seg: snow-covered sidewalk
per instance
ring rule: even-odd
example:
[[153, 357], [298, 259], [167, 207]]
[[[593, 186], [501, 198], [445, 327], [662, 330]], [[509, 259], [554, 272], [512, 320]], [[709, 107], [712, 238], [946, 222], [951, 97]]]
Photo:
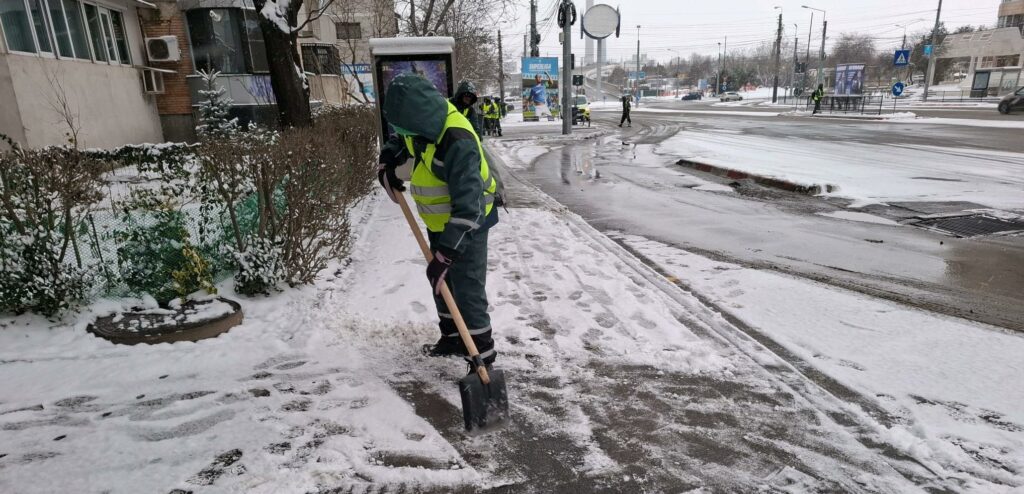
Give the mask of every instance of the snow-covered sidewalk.
[[[462, 431], [456, 380], [466, 371], [462, 362], [423, 358], [417, 348], [438, 336], [422, 258], [396, 206], [375, 198], [357, 224], [359, 236], [349, 263], [326, 270], [315, 285], [266, 298], [242, 299], [246, 322], [218, 338], [195, 343], [121, 347], [90, 336], [83, 330], [87, 317], [67, 326], [25, 317], [2, 321], [0, 340], [0, 491], [26, 493], [64, 491], [125, 493], [182, 491], [203, 492], [555, 492], [811, 491], [909, 492], [928, 487], [992, 492], [1021, 484], [1019, 412], [1002, 408], [1015, 398], [1011, 387], [1001, 401], [987, 396], [1002, 389], [998, 383], [972, 388], [987, 395], [976, 400], [923, 383], [918, 395], [937, 404], [914, 408], [897, 423], [889, 423], [846, 401], [746, 334], [692, 294], [682, 290], [578, 218], [536, 192], [538, 208], [514, 208], [491, 233], [489, 292], [501, 366], [509, 376], [514, 422], [500, 433], [473, 438]], [[834, 378], [870, 393], [887, 393], [880, 403], [907, 406], [909, 385], [936, 374], [907, 375], [896, 384], [874, 387], [887, 371], [914, 371], [906, 367], [879, 367], [839, 344], [821, 348], [826, 362], [853, 362], [873, 370], [860, 382], [839, 371]], [[965, 410], [1007, 426], [986, 435], [982, 418], [956, 443], [944, 435], [954, 419], [938, 419], [940, 412], [962, 403]], [[680, 272], [695, 285], [717, 267], [710, 272]], [[717, 283], [742, 293], [745, 280]], [[986, 339], [987, 343], [1013, 348], [1003, 340]], [[850, 317], [849, 324], [875, 324]], [[945, 372], [978, 370], [953, 366]]]

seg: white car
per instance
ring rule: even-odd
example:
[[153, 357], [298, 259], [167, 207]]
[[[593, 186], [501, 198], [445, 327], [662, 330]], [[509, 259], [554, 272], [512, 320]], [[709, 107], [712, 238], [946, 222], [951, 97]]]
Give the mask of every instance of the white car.
[[724, 102], [729, 101], [740, 101], [744, 98], [737, 93], [732, 91], [731, 91], [720, 94], [720, 101]]

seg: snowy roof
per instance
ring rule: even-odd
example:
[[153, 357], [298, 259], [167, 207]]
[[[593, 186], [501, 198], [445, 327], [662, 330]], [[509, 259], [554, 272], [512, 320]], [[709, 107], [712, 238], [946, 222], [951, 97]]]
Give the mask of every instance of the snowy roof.
[[455, 38], [449, 37], [399, 37], [397, 38], [370, 38], [369, 43], [371, 54], [375, 56], [418, 54], [448, 54], [452, 53]]

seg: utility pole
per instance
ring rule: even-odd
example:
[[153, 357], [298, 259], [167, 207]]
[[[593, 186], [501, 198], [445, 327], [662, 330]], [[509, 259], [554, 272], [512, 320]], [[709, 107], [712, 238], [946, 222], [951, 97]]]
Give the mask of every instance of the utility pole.
[[563, 23], [563, 49], [561, 87], [562, 96], [561, 100], [562, 135], [571, 135], [573, 122], [571, 101], [572, 73], [570, 63], [572, 56], [571, 44], [572, 36], [572, 14], [575, 7], [570, 0], [562, 0], [560, 8], [562, 13]]
[[928, 72], [927, 70], [924, 86], [923, 101], [927, 101], [929, 87], [933, 79], [936, 66], [935, 59], [937, 52], [936, 42], [937, 34], [940, 24], [940, 20], [942, 4], [942, 0], [939, 0], [938, 5], [935, 24], [931, 36], [931, 55], [928, 56]]
[[499, 114], [504, 115], [506, 106], [504, 101], [505, 95], [504, 83], [503, 60], [502, 38], [500, 28], [498, 34], [498, 70], [499, 86], [500, 102], [499, 106], [500, 110]]
[[823, 20], [822, 39], [821, 43], [821, 47], [819, 55], [819, 60], [817, 76], [816, 80], [819, 85], [823, 84], [824, 76], [823, 70], [824, 70], [823, 64], [825, 59], [825, 45], [827, 29], [827, 20]]
[[[728, 60], [727, 53], [728, 44], [727, 41], [727, 35], [724, 38], [724, 44], [721, 57], [721, 71], [724, 76], [727, 61]], [[726, 84], [726, 89], [728, 89], [727, 82]]]
[[524, 33], [523, 38], [523, 57], [525, 57], [529, 54], [528, 47], [528, 39], [529, 35]]
[[781, 56], [782, 26], [782, 13], [780, 12], [778, 19], [778, 24], [776, 45], [774, 78], [772, 98], [772, 103], [777, 103], [777, 94], [779, 79], [779, 75]]
[[716, 84], [715, 88], [714, 95], [719, 95], [721, 90], [721, 80], [722, 64], [722, 60], [721, 43], [719, 43], [718, 58], [718, 63], [716, 73]]
[[798, 25], [794, 22], [794, 57], [793, 61], [794, 65], [790, 87], [790, 91], [791, 95], [795, 98], [796, 94], [796, 82], [797, 66], [799, 63], [798, 54], [797, 50], [798, 50], [799, 39], [798, 34]]
[[531, 0], [531, 16], [530, 39], [530, 57], [540, 57], [539, 48], [540, 35], [537, 30], [537, 18], [536, 20], [537, 9], [536, 0]]
[[636, 103], [639, 108], [639, 89], [640, 67], [640, 30], [641, 26], [637, 25], [638, 34], [637, 39], [636, 66], [636, 72], [634, 81], [635, 95], [634, 97], [637, 98]]

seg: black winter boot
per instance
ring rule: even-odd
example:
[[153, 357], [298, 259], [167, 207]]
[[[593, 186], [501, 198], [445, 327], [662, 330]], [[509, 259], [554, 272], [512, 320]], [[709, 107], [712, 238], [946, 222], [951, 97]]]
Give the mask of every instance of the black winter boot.
[[437, 343], [424, 345], [422, 349], [424, 355], [431, 357], [454, 357], [452, 356], [464, 357], [469, 354], [460, 338], [454, 338], [442, 336]]

